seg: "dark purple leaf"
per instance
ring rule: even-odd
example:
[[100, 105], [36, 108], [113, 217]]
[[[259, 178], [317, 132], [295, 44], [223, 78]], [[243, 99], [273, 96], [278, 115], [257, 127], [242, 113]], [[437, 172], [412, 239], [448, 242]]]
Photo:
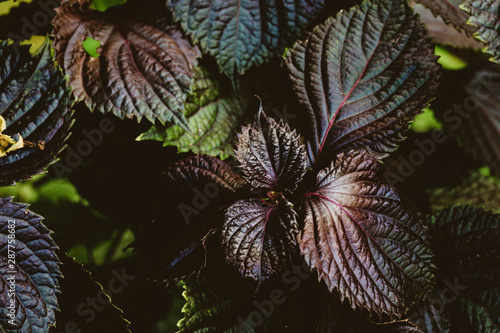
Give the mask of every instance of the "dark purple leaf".
[[242, 133], [238, 135], [238, 140], [235, 158], [240, 162], [243, 173], [246, 177], [254, 192], [269, 191], [277, 191], [282, 192], [286, 190], [292, 190], [296, 188], [297, 184], [303, 177], [307, 169], [307, 160], [304, 146], [300, 142], [300, 136], [294, 131], [290, 130], [289, 126], [281, 121], [278, 124], [274, 119], [266, 117], [261, 107], [255, 121], [242, 129]]
[[[35, 55], [31, 55], [28, 46], [15, 44], [11, 45], [7, 41], [0, 43], [0, 115], [5, 120], [6, 130], [0, 132], [0, 145], [7, 136], [18, 142], [22, 139], [24, 143], [24, 147], [6, 153], [0, 160], [0, 186], [12, 185], [17, 181], [28, 179], [33, 175], [44, 172], [44, 168], [55, 161], [55, 155], [63, 149], [65, 141], [69, 134], [69, 129], [72, 123], [71, 118], [73, 113], [70, 109], [73, 103], [70, 98], [70, 89], [66, 87], [66, 79], [55, 67], [51, 57], [50, 44], [46, 41]], [[0, 147], [1, 156], [4, 148]]]
[[457, 29], [466, 32], [470, 36], [477, 31], [473, 26], [467, 25], [467, 20], [469, 19], [469, 15], [459, 7], [465, 0], [416, 0], [420, 3], [430, 10], [431, 10], [434, 16], [439, 16], [443, 19], [446, 24], [451, 24]]
[[[12, 202], [12, 198], [2, 198], [0, 202], [0, 288], [0, 331], [8, 333], [30, 332], [37, 333], [46, 333], [50, 326], [55, 324], [55, 313], [59, 308], [56, 296], [60, 291], [59, 280], [62, 276], [58, 266], [60, 262], [55, 252], [57, 248], [50, 235], [50, 231], [42, 224], [42, 217], [28, 210], [28, 205]], [[14, 297], [10, 297], [10, 277], [14, 278]], [[9, 316], [12, 299], [14, 303], [13, 319]], [[14, 319], [14, 325], [8, 322]], [[16, 237], [8, 237], [12, 234]]]
[[[163, 20], [153, 17], [146, 20], [129, 17], [118, 10], [113, 12], [101, 12], [63, 4], [57, 11], [53, 24], [55, 58], [68, 76], [70, 85], [76, 98], [85, 102], [91, 110], [97, 109], [104, 113], [111, 112], [122, 119], [136, 117], [140, 120], [144, 117], [153, 123], [157, 119], [162, 123], [173, 121], [187, 129], [188, 125], [183, 112], [185, 96], [189, 91], [199, 51], [183, 38], [180, 32], [166, 25]], [[100, 56], [96, 58], [90, 56], [84, 49], [82, 42], [88, 38], [93, 38], [102, 44], [97, 50]]]
[[[413, 7], [414, 11], [419, 14], [421, 22], [425, 24], [428, 30], [429, 35], [433, 36], [433, 42], [444, 45], [449, 45], [458, 48], [471, 48], [477, 50], [483, 49], [484, 45], [473, 38], [471, 33], [469, 36], [463, 31], [458, 30], [453, 26], [444, 22], [442, 16], [435, 16], [430, 10], [419, 4], [415, 4]], [[473, 27], [465, 25], [469, 29]]]
[[428, 244], [427, 230], [421, 225], [418, 217], [390, 186], [382, 184], [377, 174], [381, 165], [376, 158], [360, 152], [343, 153], [328, 167], [320, 171], [317, 177], [316, 186], [307, 193], [303, 200], [302, 206], [305, 216], [305, 224], [299, 236], [299, 243], [301, 251], [309, 265], [317, 270], [320, 278], [324, 280], [330, 290], [337, 289], [342, 299], [347, 298], [353, 307], [365, 308], [380, 315], [385, 313], [391, 316], [400, 316], [417, 300], [426, 296], [432, 290], [434, 283], [431, 260], [433, 255]]
[[355, 7], [330, 18], [323, 24], [317, 26], [305, 41], [297, 43], [286, 57], [288, 71], [299, 102], [309, 115], [312, 131], [308, 141], [308, 148], [311, 158], [317, 160], [320, 154], [327, 161], [337, 153], [363, 147], [377, 156], [382, 157], [393, 151], [404, 138], [403, 133], [409, 121], [427, 105], [436, 86], [439, 69], [426, 29], [422, 26], [405, 1], [395, 0], [363, 1], [360, 7]]
[[167, 169], [164, 173], [169, 180], [183, 187], [187, 187], [195, 185], [204, 184], [211, 182], [223, 188], [232, 192], [236, 192], [245, 189], [247, 185], [244, 179], [232, 170], [228, 164], [215, 157], [200, 154], [186, 159]]
[[295, 212], [284, 199], [280, 199], [276, 202], [266, 202], [261, 199], [253, 199], [239, 200], [229, 207], [226, 213], [222, 234], [227, 259], [237, 267], [243, 276], [249, 276], [258, 281], [264, 281], [290, 264], [296, 249], [297, 222]]

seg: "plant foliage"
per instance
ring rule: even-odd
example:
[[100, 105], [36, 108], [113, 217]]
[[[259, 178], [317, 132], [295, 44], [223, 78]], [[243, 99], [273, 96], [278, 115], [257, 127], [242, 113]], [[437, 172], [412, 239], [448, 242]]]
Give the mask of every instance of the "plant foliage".
[[[0, 14], [9, 18], [1, 27], [12, 25], [0, 47], [0, 193], [0, 332], [39, 333], [54, 332], [136, 332], [225, 333], [362, 333], [475, 333], [500, 332], [500, 222], [499, 213], [500, 159], [500, 103], [498, 93], [499, 0], [350, 0], [341, 2], [318, 0], [147, 0], [64, 0], [56, 5], [38, 0], [18, 6], [0, 0]], [[42, 215], [54, 234], [42, 224], [42, 217], [28, 210], [28, 203]], [[31, 182], [21, 182], [46, 171], [46, 175]], [[44, 39], [39, 47], [21, 45], [31, 43]], [[483, 47], [493, 63], [479, 51]]]

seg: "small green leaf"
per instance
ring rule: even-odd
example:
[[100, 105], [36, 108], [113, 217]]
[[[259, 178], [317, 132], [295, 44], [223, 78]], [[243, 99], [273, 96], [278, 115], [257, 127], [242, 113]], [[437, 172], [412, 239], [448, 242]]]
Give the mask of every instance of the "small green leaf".
[[442, 128], [442, 124], [436, 120], [434, 116], [434, 112], [430, 109], [426, 108], [423, 113], [415, 117], [415, 121], [411, 124], [411, 128], [413, 131], [418, 133], [427, 132], [433, 129], [440, 129]]
[[83, 43], [83, 47], [86, 52], [92, 57], [96, 58], [100, 56], [100, 55], [97, 50], [97, 49], [101, 47], [101, 42], [90, 37], [88, 37], [81, 43]]
[[440, 57], [438, 61], [443, 67], [444, 69], [451, 70], [459, 70], [465, 68], [468, 64], [464, 61], [451, 53], [444, 48], [440, 47], [441, 46], [436, 46], [435, 49], [435, 55], [439, 56]]
[[128, 0], [92, 0], [92, 8], [97, 10], [103, 12], [112, 7], [124, 4]]

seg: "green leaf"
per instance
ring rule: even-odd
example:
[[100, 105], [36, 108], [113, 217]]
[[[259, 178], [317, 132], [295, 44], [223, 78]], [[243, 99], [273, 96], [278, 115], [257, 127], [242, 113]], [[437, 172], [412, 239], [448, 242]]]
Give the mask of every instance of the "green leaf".
[[440, 67], [436, 63], [437, 57], [433, 55], [434, 49], [425, 30], [405, 1], [395, 0], [364, 1], [359, 7], [354, 7], [346, 12], [342, 11], [336, 16], [317, 26], [305, 41], [297, 43], [286, 57], [287, 68], [298, 100], [309, 116], [311, 135], [307, 137], [309, 154], [317, 160], [320, 154], [327, 161], [340, 152], [362, 147], [378, 157], [382, 157], [395, 150], [402, 140], [409, 121], [427, 105], [436, 86]]
[[491, 56], [490, 60], [496, 63], [500, 63], [500, 39], [498, 36], [500, 32], [500, 15], [499, 11], [500, 5], [500, 0], [484, 0], [480, 1], [476, 0], [465, 0], [461, 7], [465, 11], [471, 16], [466, 23], [477, 28], [477, 32], [473, 36], [488, 46], [483, 51]]
[[[2, 291], [0, 297], [0, 331], [8, 333], [45, 333], [55, 322], [55, 311], [59, 309], [56, 294], [60, 292], [59, 280], [62, 276], [59, 267], [60, 261], [54, 251], [58, 248], [50, 236], [50, 232], [42, 223], [42, 217], [28, 210], [28, 205], [12, 202], [12, 198], [2, 198], [0, 202], [0, 287]], [[12, 310], [9, 308], [13, 303]]]
[[165, 126], [154, 126], [139, 136], [137, 140], [155, 140], [162, 141], [165, 146], [172, 145], [178, 147], [179, 152], [191, 151], [196, 154], [219, 155], [223, 160], [233, 154], [233, 137], [242, 117], [246, 110], [246, 103], [242, 100], [230, 89], [221, 90], [217, 81], [211, 77], [207, 71], [201, 68], [197, 68], [194, 77], [190, 93], [186, 99], [184, 112], [190, 132], [178, 125], [172, 124]]
[[416, 301], [426, 297], [432, 292], [435, 282], [431, 262], [433, 254], [428, 243], [427, 230], [421, 224], [418, 216], [398, 194], [394, 189], [382, 183], [379, 175], [381, 163], [374, 157], [358, 151], [339, 154], [330, 166], [318, 172], [315, 185], [304, 197], [302, 207], [305, 218], [304, 225], [299, 236], [299, 246], [306, 261], [311, 267], [316, 269], [320, 278], [324, 280], [330, 291], [337, 289], [342, 299], [347, 298], [352, 307], [364, 308], [380, 316], [384, 313], [392, 317], [398, 317], [405, 313]]
[[197, 279], [190, 279], [185, 282], [185, 290], [183, 295], [186, 300], [186, 303], [183, 309], [184, 317], [178, 324], [181, 333], [251, 333], [255, 332], [251, 325], [247, 324], [248, 314], [252, 308], [252, 302], [254, 298], [255, 286], [251, 280], [241, 278], [237, 272], [228, 268], [222, 269], [220, 267], [217, 269], [204, 269]]
[[233, 80], [251, 67], [267, 61], [274, 56], [279, 54], [307, 29], [324, 4], [324, 0], [300, 0], [296, 1], [282, 0], [275, 1], [269, 0], [261, 1], [255, 0], [206, 1], [202, 0], [168, 0], [167, 5], [173, 13], [175, 19], [181, 23], [183, 30], [191, 36], [196, 44], [200, 44], [202, 51], [215, 57], [221, 70]]
[[100, 56], [100, 55], [97, 49], [101, 47], [101, 45], [100, 41], [98, 41], [90, 37], [88, 37], [81, 43], [83, 43], [83, 47], [84, 49], [90, 56], [95, 58]]
[[[15, 44], [9, 45], [8, 41], [0, 42], [0, 121], [4, 126], [0, 125], [0, 145], [3, 146], [2, 141], [11, 139], [21, 146], [16, 149], [10, 149], [0, 160], [0, 186], [11, 185], [18, 181], [29, 179], [33, 175], [42, 173], [47, 166], [56, 160], [54, 156], [64, 148], [64, 142], [69, 134], [69, 129], [72, 123], [71, 118], [73, 113], [70, 109], [73, 103], [70, 97], [71, 92], [66, 86], [66, 81], [63, 75], [55, 68], [51, 55], [50, 46], [47, 40], [35, 55], [30, 55], [29, 46]], [[0, 157], [3, 152], [0, 148]]]
[[[104, 113], [110, 112], [123, 119], [137, 117], [138, 121], [144, 117], [153, 123], [156, 119], [163, 123], [173, 121], [187, 129], [188, 125], [183, 112], [185, 96], [189, 92], [199, 52], [173, 27], [166, 25], [164, 20], [155, 17], [143, 18], [129, 17], [123, 8], [118, 8], [112, 12], [102, 12], [63, 4], [57, 11], [53, 24], [55, 58], [69, 78], [69, 83], [77, 100], [83, 100], [91, 110], [97, 109]], [[100, 57], [92, 58], [84, 49], [82, 42], [90, 37], [101, 43]]]

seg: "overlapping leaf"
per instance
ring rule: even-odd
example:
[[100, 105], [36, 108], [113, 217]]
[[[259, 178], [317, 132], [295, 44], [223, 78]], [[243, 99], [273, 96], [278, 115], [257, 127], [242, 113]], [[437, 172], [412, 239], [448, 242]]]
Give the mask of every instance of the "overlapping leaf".
[[436, 263], [441, 275], [444, 279], [437, 289], [441, 291], [441, 301], [432, 301], [428, 304], [423, 305], [423, 316], [416, 316], [417, 322], [424, 331], [429, 333], [454, 332], [500, 332], [500, 216], [473, 206], [454, 206], [435, 213], [427, 222], [431, 229], [433, 248], [436, 254]]
[[[477, 50], [481, 50], [484, 46], [482, 43], [474, 39], [471, 34], [469, 35], [464, 31], [459, 31], [453, 26], [446, 23], [441, 16], [435, 16], [430, 10], [419, 4], [415, 4], [413, 7], [414, 11], [419, 15], [421, 22], [425, 24], [428, 30], [429, 35], [433, 36], [433, 42], [444, 45], [449, 45], [458, 48], [471, 48]], [[465, 27], [474, 28], [465, 24]]]
[[402, 140], [407, 123], [424, 108], [431, 98], [439, 71], [430, 41], [425, 30], [405, 1], [393, 0], [366, 1], [346, 12], [341, 12], [315, 28], [306, 41], [296, 44], [286, 58], [289, 75], [299, 101], [309, 115], [312, 134], [308, 139], [309, 154], [316, 160], [321, 153], [326, 158], [350, 149], [362, 147], [379, 156], [384, 156], [395, 149]]
[[184, 317], [178, 324], [181, 333], [235, 333], [246, 332], [251, 333], [255, 332], [251, 325], [247, 323], [249, 313], [251, 309], [251, 303], [254, 298], [254, 294], [255, 286], [253, 286], [250, 280], [243, 280], [235, 271], [220, 268], [218, 269], [204, 269], [198, 279], [191, 279], [185, 282], [185, 290], [183, 295], [186, 300], [186, 303], [182, 310]]
[[[61, 274], [58, 266], [59, 260], [55, 252], [57, 247], [50, 236], [50, 231], [41, 223], [42, 217], [28, 210], [27, 205], [11, 202], [12, 198], [0, 199], [0, 288], [2, 292], [0, 296], [0, 331], [8, 333], [30, 332], [37, 333], [44, 333], [48, 331], [49, 327], [55, 323], [55, 312], [58, 308], [56, 293], [60, 292], [59, 281]], [[9, 297], [12, 281], [7, 279], [14, 277], [14, 288], [13, 297]], [[8, 307], [14, 302], [13, 313]], [[8, 322], [14, 318], [14, 324]], [[13, 317], [8, 316], [12, 313]]]
[[23, 147], [7, 152], [5, 156], [0, 157], [0, 186], [13, 185], [16, 181], [28, 179], [33, 175], [43, 172], [45, 167], [55, 161], [55, 155], [62, 150], [70, 128], [72, 112], [70, 108], [72, 104], [70, 97], [70, 91], [66, 86], [66, 81], [61, 73], [55, 68], [51, 57], [49, 43], [45, 43], [35, 55], [31, 56], [28, 46], [12, 45], [5, 41], [0, 43], [0, 115], [5, 121], [6, 128], [0, 135], [12, 137], [16, 143], [21, 142]]
[[406, 321], [399, 321], [384, 323], [376, 323], [363, 316], [363, 314], [355, 311], [347, 304], [342, 304], [337, 295], [333, 295], [329, 300], [318, 322], [317, 326], [316, 333], [360, 333], [364, 332], [383, 333], [416, 333], [421, 332], [416, 325]]
[[302, 34], [310, 24], [324, 4], [324, 0], [274, 1], [245, 0], [215, 1], [208, 2], [201, 0], [168, 0], [167, 5], [172, 11], [176, 20], [180, 22], [185, 32], [191, 35], [196, 44], [200, 44], [202, 51], [215, 57], [221, 70], [232, 79], [243, 73], [252, 66], [261, 64], [280, 52]]
[[222, 234], [227, 259], [235, 265], [243, 276], [249, 276], [258, 281], [264, 281], [287, 266], [291, 264], [296, 247], [297, 224], [295, 211], [282, 200], [275, 202], [267, 203], [259, 199], [252, 199], [239, 200], [229, 207], [226, 213]]
[[[172, 27], [168, 27], [163, 20], [153, 17], [146, 20], [129, 17], [118, 10], [112, 13], [95, 11], [65, 4], [58, 8], [53, 24], [55, 58], [69, 77], [69, 82], [77, 99], [84, 100], [91, 110], [96, 108], [102, 112], [111, 112], [121, 118], [144, 117], [153, 123], [157, 119], [162, 123], [173, 121], [187, 129], [188, 125], [183, 112], [185, 96], [189, 91], [198, 52], [181, 34]], [[84, 50], [82, 42], [89, 37], [101, 42], [98, 58], [93, 58]]]
[[221, 91], [218, 83], [204, 69], [197, 69], [192, 86], [192, 92], [186, 100], [184, 113], [187, 119], [190, 132], [186, 131], [182, 126], [171, 124], [165, 127], [161, 126], [154, 126], [137, 139], [142, 140], [155, 140], [162, 141], [166, 145], [176, 145], [180, 152], [191, 151], [196, 154], [202, 153], [215, 156], [219, 154], [222, 159], [232, 155], [232, 141], [234, 133], [246, 108], [245, 102], [240, 100], [233, 91]]
[[236, 192], [245, 189], [246, 183], [243, 178], [233, 171], [228, 164], [217, 158], [201, 154], [186, 159], [167, 169], [165, 172], [166, 177], [170, 180], [176, 182], [177, 185], [188, 187], [197, 184], [205, 184], [211, 182], [219, 186], [232, 192]]
[[434, 282], [431, 260], [433, 255], [427, 242], [427, 233], [417, 217], [393, 189], [382, 183], [377, 175], [379, 164], [376, 158], [363, 153], [354, 151], [349, 153], [343, 153], [328, 167], [320, 171], [317, 177], [316, 186], [311, 189], [304, 199], [302, 205], [305, 217], [304, 226], [299, 237], [299, 243], [301, 251], [309, 265], [317, 270], [320, 278], [324, 280], [330, 290], [337, 289], [342, 299], [347, 298], [353, 307], [365, 308], [379, 315], [385, 313], [391, 316], [400, 316], [418, 299], [424, 297], [432, 290]]
[[238, 135], [238, 140], [236, 154], [236, 159], [240, 162], [240, 166], [243, 172], [251, 186], [253, 191], [258, 192], [263, 191], [277, 191], [282, 192], [286, 190], [292, 190], [296, 188], [297, 184], [303, 177], [307, 169], [307, 163], [305, 149], [300, 142], [300, 136], [290, 129], [289, 126], [281, 121], [278, 124], [274, 119], [266, 117], [261, 108], [255, 121], [242, 129], [242, 133]]
[[491, 56], [490, 60], [496, 63], [500, 63], [500, 40], [499, 36], [500, 30], [500, 11], [499, 13], [500, 4], [500, 0], [485, 0], [481, 1], [473, 0], [465, 0], [461, 6], [461, 8], [471, 16], [466, 23], [477, 28], [477, 32], [474, 35], [476, 38], [486, 44], [485, 52]]
[[435, 16], [440, 16], [447, 24], [451, 24], [458, 29], [467, 33], [467, 35], [472, 35], [476, 30], [471, 26], [466, 24], [468, 19], [469, 19], [469, 15], [459, 7], [463, 2], [463, 0], [416, 0], [432, 11]]

